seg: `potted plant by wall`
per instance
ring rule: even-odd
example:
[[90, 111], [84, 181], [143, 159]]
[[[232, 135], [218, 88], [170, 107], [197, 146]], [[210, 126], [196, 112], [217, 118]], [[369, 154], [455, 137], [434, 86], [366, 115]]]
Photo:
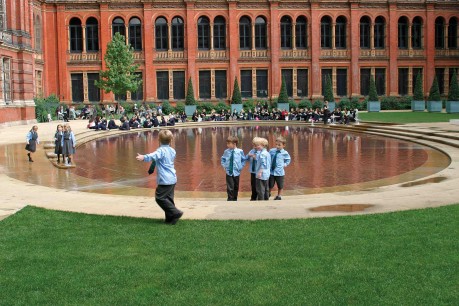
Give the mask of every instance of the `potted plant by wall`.
[[367, 108], [368, 112], [379, 112], [381, 109], [381, 103], [378, 98], [375, 81], [373, 76], [370, 76], [370, 84], [368, 100], [367, 104]]
[[187, 89], [187, 93], [185, 101], [185, 114], [188, 116], [192, 116], [194, 112], [195, 112], [197, 107], [196, 105], [196, 101], [194, 97], [194, 93], [192, 81], [191, 77], [190, 76]]
[[424, 111], [425, 109], [425, 104], [423, 90], [422, 77], [420, 73], [418, 73], [416, 77], [416, 81], [414, 89], [413, 98], [411, 102], [411, 110], [414, 111]]
[[332, 83], [331, 79], [329, 75], [327, 75], [326, 78], [326, 85], [324, 94], [324, 102], [327, 102], [328, 108], [331, 112], [335, 110], [336, 105], [334, 97]]
[[458, 84], [456, 71], [454, 71], [451, 80], [449, 89], [448, 100], [446, 103], [446, 109], [447, 113], [459, 113], [459, 86]]
[[282, 79], [281, 87], [280, 92], [277, 101], [277, 109], [282, 111], [283, 110], [289, 111], [290, 110], [288, 96], [285, 81], [283, 77]]
[[243, 107], [241, 94], [237, 80], [237, 78], [236, 77], [234, 81], [233, 92], [231, 102], [231, 113], [235, 112], [233, 111], [239, 112], [241, 111]]
[[439, 89], [437, 77], [435, 76], [431, 87], [430, 90], [427, 103], [427, 108], [429, 112], [441, 112], [442, 110], [442, 103]]

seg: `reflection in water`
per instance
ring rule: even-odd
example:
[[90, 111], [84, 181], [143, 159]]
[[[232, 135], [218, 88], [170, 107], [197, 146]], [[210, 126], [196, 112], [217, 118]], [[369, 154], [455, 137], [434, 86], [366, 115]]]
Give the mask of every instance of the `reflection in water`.
[[[177, 196], [206, 198], [217, 197], [226, 198], [225, 172], [220, 165], [220, 158], [226, 147], [226, 137], [235, 133], [240, 139], [240, 146], [246, 154], [252, 147], [251, 142], [254, 136], [266, 137], [273, 148], [276, 136], [283, 135], [287, 140], [286, 150], [291, 154], [292, 162], [286, 169], [285, 188], [285, 195], [301, 194], [347, 190], [354, 190], [404, 182], [436, 173], [449, 165], [450, 161], [448, 157], [436, 150], [413, 143], [382, 137], [336, 130], [296, 126], [241, 126], [203, 128], [184, 128], [172, 130], [175, 136], [172, 146], [177, 150], [176, 167], [178, 177]], [[150, 164], [137, 162], [135, 158], [137, 153], [151, 153], [158, 147], [158, 131], [142, 131], [104, 138], [86, 143], [78, 147], [75, 159], [77, 168], [65, 170], [54, 168], [46, 158], [42, 147], [35, 156], [36, 163], [29, 163], [22, 144], [16, 144], [0, 147], [0, 170], [11, 177], [30, 183], [64, 189], [114, 194], [153, 196], [156, 183], [156, 174], [148, 176], [147, 171]], [[241, 176], [241, 193], [250, 192], [250, 174], [247, 166]]]
[[[232, 134], [236, 134], [241, 142], [239, 146], [246, 154], [251, 148], [251, 140], [256, 136], [267, 138], [272, 148], [278, 135], [283, 135], [287, 140], [286, 150], [291, 154], [292, 162], [286, 170], [286, 190], [309, 188], [318, 188], [352, 184], [395, 176], [407, 172], [420, 166], [426, 162], [428, 148], [415, 144], [387, 138], [357, 134], [334, 130], [303, 127], [284, 127], [252, 126], [238, 127], [226, 127], [177, 129], [173, 131], [175, 138], [172, 146], [177, 150], [176, 165], [178, 179], [177, 190], [188, 191], [226, 191], [225, 175], [220, 163], [220, 158], [226, 147], [226, 138]], [[102, 139], [91, 142], [79, 148], [76, 160], [78, 166], [75, 172], [79, 175], [100, 181], [120, 185], [133, 185], [143, 187], [154, 187], [156, 182], [152, 177], [145, 178], [149, 164], [140, 164], [135, 159], [136, 153], [150, 153], [158, 147], [158, 131], [149, 131]], [[242, 174], [241, 191], [250, 190], [248, 167]]]

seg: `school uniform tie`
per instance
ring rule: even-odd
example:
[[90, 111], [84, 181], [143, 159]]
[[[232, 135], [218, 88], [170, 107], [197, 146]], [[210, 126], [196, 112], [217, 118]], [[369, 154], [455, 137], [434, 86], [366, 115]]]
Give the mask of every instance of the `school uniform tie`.
[[229, 171], [230, 175], [233, 175], [234, 161], [234, 149], [231, 153], [230, 161], [229, 166]]
[[273, 157], [271, 165], [271, 170], [275, 171], [273, 170], [276, 168], [276, 164], [277, 154], [280, 153], [280, 150], [276, 150], [276, 152]]

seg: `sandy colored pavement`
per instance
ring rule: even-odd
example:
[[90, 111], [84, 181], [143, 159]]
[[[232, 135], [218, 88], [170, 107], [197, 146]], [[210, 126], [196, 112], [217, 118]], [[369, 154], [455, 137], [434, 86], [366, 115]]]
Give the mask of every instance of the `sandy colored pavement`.
[[[185, 212], [183, 219], [266, 219], [301, 218], [378, 213], [438, 206], [459, 203], [459, 125], [448, 123], [433, 123], [429, 124], [412, 124], [406, 125], [400, 128], [409, 131], [433, 132], [439, 135], [450, 135], [449, 144], [434, 143], [426, 139], [416, 141], [433, 146], [447, 153], [451, 158], [452, 162], [447, 168], [431, 176], [416, 180], [423, 184], [404, 187], [399, 184], [379, 187], [358, 191], [337, 192], [294, 196], [284, 196], [282, 201], [269, 201], [251, 202], [247, 199], [229, 203], [225, 200], [176, 198], [176, 205]], [[151, 197], [111, 195], [56, 189], [17, 180], [7, 175], [4, 165], [0, 164], [0, 220], [29, 205], [52, 209], [93, 214], [129, 216], [151, 218], [163, 218], [164, 214]], [[0, 127], [0, 146], [15, 143], [25, 143], [25, 136], [32, 125], [24, 126]], [[41, 141], [50, 141], [54, 134], [57, 122], [39, 123], [38, 131]], [[70, 121], [72, 128], [76, 134], [86, 132], [87, 120]], [[345, 211], [332, 210], [323, 212], [310, 211], [314, 206], [344, 205]], [[350, 205], [362, 204], [371, 206], [362, 211], [352, 211], [359, 206]], [[48, 163], [50, 168], [54, 166], [44, 157], [37, 160], [34, 164], [39, 162]], [[35, 155], [43, 154], [41, 146]], [[431, 183], [427, 179], [434, 178]], [[443, 178], [436, 182], [435, 178]]]

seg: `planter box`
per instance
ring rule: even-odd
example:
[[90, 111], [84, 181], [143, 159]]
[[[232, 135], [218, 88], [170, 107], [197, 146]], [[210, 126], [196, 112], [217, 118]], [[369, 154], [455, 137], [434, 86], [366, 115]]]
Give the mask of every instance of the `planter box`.
[[425, 101], [421, 100], [414, 100], [412, 101], [411, 102], [411, 110], [414, 111], [425, 111]]
[[231, 115], [234, 111], [235, 110], [239, 113], [243, 108], [243, 104], [231, 104]]
[[381, 104], [380, 101], [368, 101], [367, 104], [367, 111], [370, 112], [380, 112], [381, 108]]
[[441, 112], [442, 110], [442, 101], [427, 101], [427, 110], [430, 112]]
[[277, 105], [277, 109], [282, 111], [283, 110], [291, 111], [290, 110], [289, 103], [278, 103]]
[[197, 107], [196, 105], [185, 105], [185, 114], [188, 116], [192, 116], [195, 111], [196, 111]]
[[330, 112], [333, 112], [336, 106], [336, 102], [329, 102], [328, 104], [328, 108]]
[[449, 113], [459, 113], [459, 101], [446, 101], [446, 112]]

